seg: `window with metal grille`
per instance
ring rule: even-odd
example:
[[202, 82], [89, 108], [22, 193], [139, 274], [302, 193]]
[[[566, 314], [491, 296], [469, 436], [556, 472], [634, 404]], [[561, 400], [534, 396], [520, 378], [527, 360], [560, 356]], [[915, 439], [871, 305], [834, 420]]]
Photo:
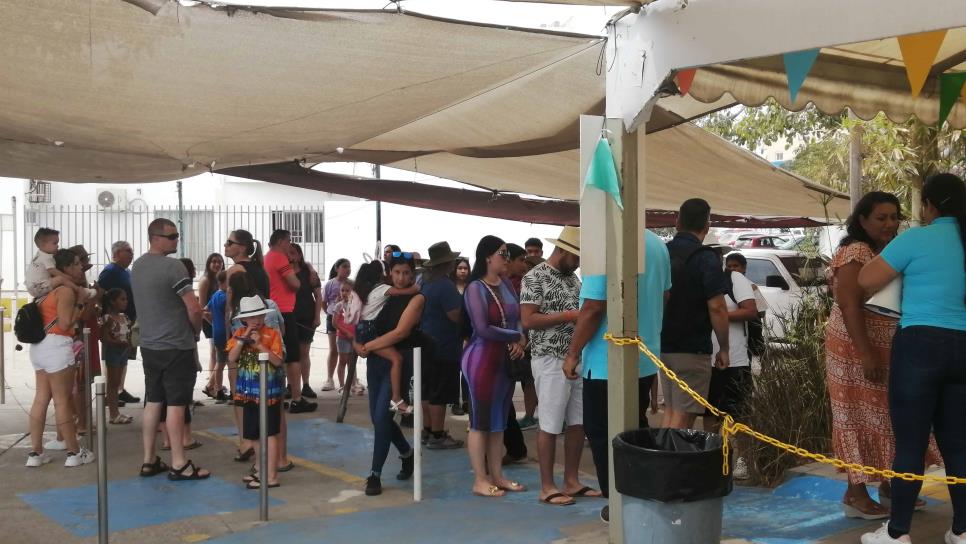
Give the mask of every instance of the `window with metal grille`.
[[324, 214], [320, 211], [271, 211], [272, 230], [284, 229], [291, 232], [291, 242], [302, 244], [324, 243]]
[[44, 181], [30, 180], [29, 184], [28, 199], [28, 203], [40, 203], [47, 204], [51, 203], [51, 196], [52, 192], [51, 187], [51, 183]]
[[[195, 263], [196, 273], [201, 273], [214, 240], [214, 215], [212, 210], [183, 210], [184, 225], [180, 228], [181, 236], [179, 243], [179, 249], [183, 248], [183, 255], [189, 258]], [[169, 219], [178, 225], [179, 220], [179, 213], [177, 209], [160, 209], [155, 211], [155, 216]]]

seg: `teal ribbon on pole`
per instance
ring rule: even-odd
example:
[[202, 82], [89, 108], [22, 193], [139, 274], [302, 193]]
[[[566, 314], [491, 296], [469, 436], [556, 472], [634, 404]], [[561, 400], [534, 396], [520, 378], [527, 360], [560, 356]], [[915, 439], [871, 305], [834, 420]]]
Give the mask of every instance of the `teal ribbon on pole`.
[[620, 183], [618, 170], [607, 138], [601, 138], [598, 143], [584, 181], [586, 187], [593, 187], [607, 193], [612, 197], [619, 208], [623, 211], [623, 206], [620, 191]]

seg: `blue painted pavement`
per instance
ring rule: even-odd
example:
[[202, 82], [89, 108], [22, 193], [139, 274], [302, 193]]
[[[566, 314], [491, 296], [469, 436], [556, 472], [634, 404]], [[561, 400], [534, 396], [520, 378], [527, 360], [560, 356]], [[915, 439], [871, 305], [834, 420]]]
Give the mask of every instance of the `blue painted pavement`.
[[[164, 474], [149, 478], [136, 478], [109, 482], [108, 490], [110, 531], [114, 532], [177, 521], [195, 517], [247, 509], [258, 509], [258, 492], [247, 490], [244, 486], [215, 477], [200, 481], [170, 482]], [[50, 489], [38, 492], [17, 494], [19, 498], [78, 537], [97, 536], [97, 493], [96, 484], [77, 487]], [[271, 499], [272, 505], [283, 505], [284, 501]]]

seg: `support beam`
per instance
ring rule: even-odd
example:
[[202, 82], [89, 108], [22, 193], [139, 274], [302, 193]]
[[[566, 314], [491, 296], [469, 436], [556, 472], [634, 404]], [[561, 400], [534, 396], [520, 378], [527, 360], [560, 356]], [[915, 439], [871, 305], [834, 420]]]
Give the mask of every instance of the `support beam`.
[[966, 26], [966, 13], [960, 0], [933, 0], [929, 2], [909, 2], [905, 0], [814, 0], [807, 2], [795, 0], [658, 0], [643, 7], [640, 12], [617, 21], [612, 36], [616, 34], [617, 53], [615, 63], [608, 56], [607, 97], [608, 117], [622, 117], [628, 130], [634, 130], [644, 122], [662, 85], [675, 70], [811, 49], [873, 40], [942, 29]]
[[854, 211], [863, 194], [862, 179], [862, 160], [863, 156], [862, 149], [863, 128], [858, 117], [850, 110], [849, 117], [855, 124], [850, 131], [849, 164], [849, 183], [850, 205], [851, 210]]

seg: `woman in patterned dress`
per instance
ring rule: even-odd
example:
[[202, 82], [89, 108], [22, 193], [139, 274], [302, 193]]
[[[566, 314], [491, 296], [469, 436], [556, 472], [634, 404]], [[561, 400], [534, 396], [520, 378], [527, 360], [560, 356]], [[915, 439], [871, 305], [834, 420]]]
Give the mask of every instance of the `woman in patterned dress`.
[[512, 399], [513, 384], [507, 373], [507, 357], [518, 358], [523, 357], [526, 341], [521, 329], [519, 305], [512, 287], [507, 280], [501, 278], [509, 260], [505, 242], [494, 236], [484, 236], [478, 244], [471, 280], [464, 293], [467, 312], [473, 327], [473, 333], [462, 359], [462, 370], [469, 386], [471, 407], [470, 430], [468, 438], [468, 451], [475, 476], [473, 494], [490, 497], [503, 496], [506, 491], [524, 491], [524, 486], [505, 479], [502, 474], [503, 438]]
[[[895, 448], [888, 407], [887, 386], [892, 339], [897, 327], [896, 319], [873, 313], [863, 307], [868, 295], [858, 286], [858, 275], [863, 265], [870, 261], [896, 236], [901, 216], [899, 201], [894, 195], [882, 192], [870, 192], [861, 199], [847, 222], [847, 236], [842, 240], [830, 266], [830, 283], [835, 300], [826, 329], [826, 369], [832, 416], [832, 445], [835, 456], [849, 463], [885, 468], [892, 467]], [[867, 519], [881, 519], [889, 516], [889, 509], [871, 498], [865, 485], [870, 482], [880, 481], [880, 501], [890, 496], [889, 482], [878, 477], [848, 470], [848, 486], [843, 498], [843, 510], [846, 516]], [[931, 464], [938, 461], [938, 453], [933, 442], [926, 460]]]

